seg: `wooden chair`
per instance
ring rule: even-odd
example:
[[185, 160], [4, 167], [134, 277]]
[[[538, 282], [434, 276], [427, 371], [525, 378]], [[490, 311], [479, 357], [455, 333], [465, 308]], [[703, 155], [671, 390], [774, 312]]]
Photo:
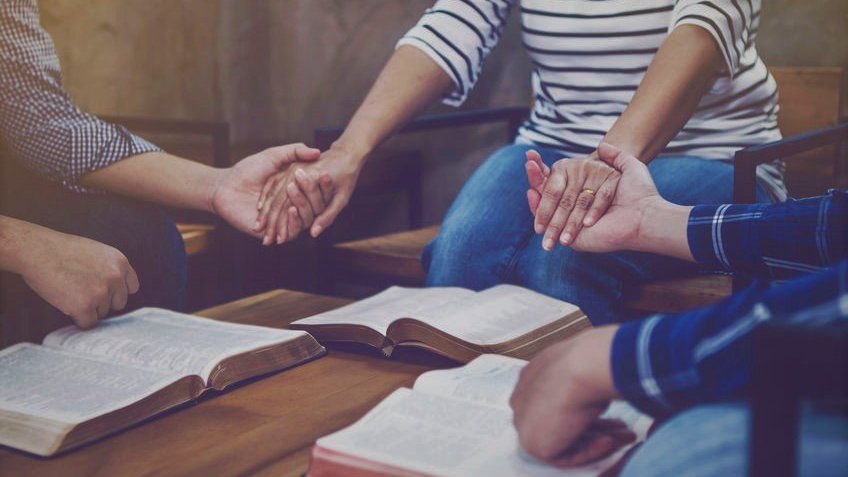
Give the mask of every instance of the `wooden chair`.
[[[845, 136], [844, 128], [826, 129], [796, 136], [803, 132], [835, 125], [840, 121], [844, 79], [842, 68], [786, 68], [771, 68], [778, 84], [780, 95], [779, 125], [785, 137], [792, 137], [776, 143], [748, 148], [737, 152], [734, 163], [734, 201], [740, 203], [752, 202], [754, 197], [756, 165], [777, 158], [802, 158], [788, 162], [788, 183], [791, 191], [798, 189], [801, 195], [820, 193], [827, 187], [845, 187], [844, 151], [837, 146]], [[421, 250], [437, 234], [438, 226], [335, 244], [326, 252], [336, 272], [379, 287], [395, 284], [422, 285], [425, 274], [420, 263]], [[645, 284], [627, 292], [627, 306], [634, 310], [652, 312], [673, 312], [709, 304], [729, 295], [733, 289], [733, 278], [727, 275], [703, 275], [686, 278]], [[399, 134], [500, 122], [506, 124], [507, 140], [511, 140], [516, 130], [529, 112], [525, 107], [510, 107], [426, 116], [419, 118], [400, 130]], [[315, 133], [316, 146], [325, 149], [342, 133], [343, 127], [318, 129]]]

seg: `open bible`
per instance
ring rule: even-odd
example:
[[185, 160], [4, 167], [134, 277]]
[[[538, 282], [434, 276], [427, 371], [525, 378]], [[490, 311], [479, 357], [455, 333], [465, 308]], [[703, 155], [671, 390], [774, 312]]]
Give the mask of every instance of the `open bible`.
[[195, 398], [208, 389], [221, 390], [238, 381], [300, 364], [326, 351], [306, 332], [227, 323], [153, 308], [145, 308], [122, 316], [105, 320], [92, 330], [82, 331], [74, 327], [66, 327], [49, 334], [40, 345], [22, 343], [0, 350], [0, 444], [43, 456], [65, 451], [114, 432]]
[[414, 288], [392, 287], [374, 296], [347, 306], [293, 322], [290, 327], [308, 331], [320, 341], [347, 341], [364, 343], [382, 350], [389, 357], [396, 346], [415, 346], [425, 348], [461, 362], [466, 362], [484, 353], [502, 354], [520, 358], [529, 358], [548, 345], [568, 337], [591, 325], [587, 317], [576, 306], [521, 287], [510, 285], [501, 285], [479, 292], [453, 287]]
[[[497, 355], [482, 355], [463, 367], [425, 373], [416, 380], [413, 389], [401, 388], [390, 395], [353, 425], [318, 440], [313, 448], [308, 477], [439, 476], [540, 477], [555, 476], [580, 477], [596, 476], [615, 464], [633, 444], [624, 447], [602, 460], [579, 468], [563, 469], [550, 466], [533, 458], [521, 450], [508, 401], [525, 361]], [[644, 439], [652, 421], [624, 402], [612, 402], [604, 417], [622, 420], [638, 435], [637, 442]]]

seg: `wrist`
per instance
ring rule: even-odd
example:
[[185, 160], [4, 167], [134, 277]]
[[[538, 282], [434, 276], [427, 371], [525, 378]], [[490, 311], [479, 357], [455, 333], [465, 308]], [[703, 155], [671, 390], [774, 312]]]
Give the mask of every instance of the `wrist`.
[[633, 250], [675, 257], [694, 262], [689, 248], [687, 234], [688, 220], [692, 207], [677, 205], [656, 196], [644, 207], [639, 223], [639, 228]]
[[203, 174], [199, 182], [200, 192], [198, 209], [209, 213], [218, 214], [216, 206], [216, 197], [219, 192], [227, 174], [232, 170], [232, 167], [224, 169], [214, 168], [209, 168], [210, 170]]
[[611, 356], [612, 341], [619, 326], [615, 325], [593, 328], [586, 331], [574, 338], [575, 343], [569, 354], [569, 381], [574, 383], [575, 393], [579, 395], [578, 399], [589, 405], [608, 401], [619, 397], [613, 383]]
[[342, 157], [352, 165], [359, 167], [364, 163], [368, 155], [373, 151], [375, 146], [368, 142], [347, 137], [343, 135], [331, 145], [331, 149], [340, 152]]

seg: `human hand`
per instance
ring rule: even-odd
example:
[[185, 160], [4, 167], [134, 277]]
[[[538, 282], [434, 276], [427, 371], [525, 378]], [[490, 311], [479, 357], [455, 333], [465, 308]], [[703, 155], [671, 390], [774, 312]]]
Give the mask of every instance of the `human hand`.
[[[565, 245], [570, 245], [588, 219], [600, 217], [608, 208], [616, 190], [620, 173], [603, 161], [598, 160], [597, 152], [584, 158], [577, 158], [557, 161], [553, 166], [550, 173], [541, 185], [541, 198], [535, 210], [535, 222], [534, 226], [536, 233], [544, 233], [543, 249], [551, 251], [558, 240]], [[533, 158], [532, 162], [538, 166], [542, 160], [535, 151], [527, 151], [528, 159]]]
[[[298, 165], [275, 175], [266, 182], [262, 195], [257, 205], [260, 209], [258, 224], [255, 230], [263, 233], [263, 244], [267, 245], [275, 241], [279, 244], [292, 240], [297, 237], [302, 230], [309, 229], [311, 237], [317, 237], [330, 226], [349, 201], [355, 187], [361, 168], [362, 161], [341, 147], [334, 146], [320, 155], [320, 161], [314, 164]], [[289, 220], [293, 208], [297, 213], [298, 219], [293, 223]]]
[[538, 355], [525, 366], [510, 400], [510, 404], [514, 412], [513, 418], [522, 447], [530, 454], [539, 459], [561, 467], [579, 466], [608, 456], [636, 439], [636, 435], [621, 421], [600, 418], [612, 399], [618, 396], [612, 382], [610, 363], [611, 343], [618, 326], [591, 329], [571, 339], [549, 347]]
[[262, 234], [255, 230], [258, 220], [257, 202], [267, 181], [287, 165], [301, 161], [315, 161], [320, 157], [320, 151], [300, 143], [270, 148], [241, 160], [230, 168], [222, 170], [212, 195], [212, 210], [241, 232], [261, 238]]
[[40, 227], [29, 240], [25, 259], [19, 271], [26, 284], [45, 301], [70, 317], [77, 326], [83, 329], [92, 328], [112, 310], [121, 310], [126, 306], [128, 295], [136, 293], [140, 287], [138, 277], [125, 256], [115, 248], [87, 238], [62, 233]]
[[[645, 213], [652, 207], [667, 204], [659, 195], [646, 165], [633, 156], [623, 152], [611, 144], [602, 143], [597, 150], [600, 161], [616, 170], [619, 175], [615, 178], [616, 188], [606, 183], [596, 191], [594, 202], [583, 218], [582, 228], [567, 238], [568, 226], [560, 238], [560, 242], [579, 251], [598, 252], [607, 252], [621, 250], [638, 250], [642, 248], [641, 239]], [[563, 185], [567, 179], [567, 170], [557, 164], [575, 161], [571, 159], [561, 160], [550, 169], [542, 163], [538, 152], [530, 150], [527, 154], [526, 169], [530, 186], [527, 195], [531, 211], [537, 215], [546, 195], [549, 204], [566, 202]]]

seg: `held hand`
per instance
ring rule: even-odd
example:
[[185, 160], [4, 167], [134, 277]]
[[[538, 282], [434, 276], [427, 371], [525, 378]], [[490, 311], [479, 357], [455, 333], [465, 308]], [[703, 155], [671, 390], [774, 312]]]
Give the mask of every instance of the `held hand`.
[[140, 287], [138, 277], [125, 256], [115, 248], [90, 239], [44, 229], [31, 244], [30, 253], [31, 258], [23, 269], [21, 275], [28, 286], [47, 302], [69, 316], [78, 327], [85, 329], [94, 327], [99, 319], [106, 317], [111, 310], [121, 310], [126, 306], [128, 295], [136, 293]]
[[579, 466], [608, 456], [637, 438], [621, 421], [599, 418], [616, 394], [612, 384], [610, 365], [610, 348], [617, 327], [603, 327], [587, 331], [570, 340], [549, 347], [535, 358], [523, 369], [510, 401], [514, 414], [514, 421], [522, 447], [534, 457], [561, 467]]
[[[616, 188], [611, 190], [606, 183], [596, 193], [595, 201], [586, 216], [583, 225], [578, 234], [572, 236], [570, 242], [562, 241], [563, 245], [570, 245], [574, 250], [592, 252], [607, 252], [621, 250], [632, 250], [636, 248], [642, 225], [642, 218], [648, 208], [664, 202], [657, 191], [646, 165], [633, 156], [623, 152], [614, 146], [604, 143], [598, 147], [598, 157], [604, 163], [620, 172]], [[530, 188], [527, 194], [530, 207], [537, 215], [546, 194], [551, 194], [551, 200], [559, 198], [554, 191], [563, 190], [562, 185], [566, 179], [567, 170], [556, 165], [562, 162], [569, 162], [574, 160], [561, 160], [547, 173], [538, 154], [534, 151], [528, 151], [526, 167]], [[600, 200], [601, 206], [595, 207]]]
[[263, 236], [254, 229], [258, 221], [256, 204], [267, 181], [287, 165], [299, 161], [315, 161], [320, 157], [320, 151], [299, 143], [270, 148], [244, 159], [228, 169], [223, 170], [212, 195], [212, 209], [235, 228], [240, 231], [259, 238]]
[[[554, 164], [551, 172], [541, 186], [541, 199], [535, 211], [535, 233], [544, 233], [543, 246], [546, 250], [552, 250], [558, 239], [564, 245], [570, 245], [583, 226], [591, 224], [606, 212], [615, 193], [620, 175], [615, 169], [597, 158], [597, 152], [585, 158], [561, 160]], [[535, 151], [528, 151], [528, 160], [541, 169], [541, 159]]]
[[[290, 170], [276, 175], [266, 184], [259, 202], [260, 209], [259, 224], [255, 230], [264, 232], [263, 244], [280, 243], [292, 240], [303, 230], [309, 229], [311, 237], [317, 237], [330, 226], [349, 201], [355, 187], [360, 171], [361, 162], [351, 154], [340, 148], [333, 147], [321, 155], [321, 160], [315, 164], [298, 165]], [[297, 212], [298, 219], [295, 224], [289, 219], [292, 206]]]

